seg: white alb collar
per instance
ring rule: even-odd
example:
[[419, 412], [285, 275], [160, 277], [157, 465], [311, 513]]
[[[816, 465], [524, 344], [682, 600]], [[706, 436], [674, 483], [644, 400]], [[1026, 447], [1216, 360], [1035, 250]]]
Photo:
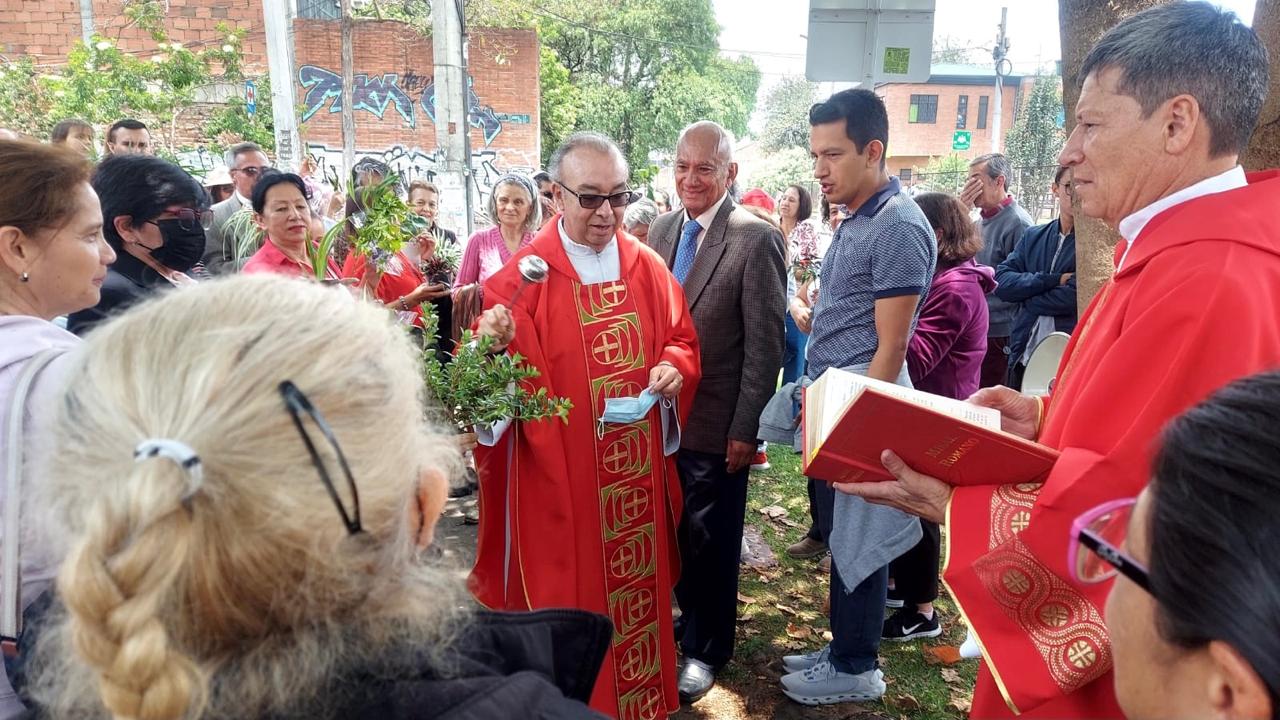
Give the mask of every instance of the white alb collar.
[[587, 245], [576, 242], [568, 235], [564, 226], [563, 218], [556, 224], [562, 243], [567, 254], [571, 256], [588, 257], [593, 257], [604, 254], [616, 246], [617, 242], [616, 234], [604, 248], [598, 251]]
[[1225, 172], [1208, 178], [1166, 196], [1131, 214], [1120, 221], [1118, 228], [1119, 233], [1126, 242], [1126, 248], [1117, 267], [1117, 271], [1121, 269], [1136, 239], [1151, 220], [1164, 211], [1195, 198], [1242, 188], [1248, 185], [1244, 170], [1238, 165]]

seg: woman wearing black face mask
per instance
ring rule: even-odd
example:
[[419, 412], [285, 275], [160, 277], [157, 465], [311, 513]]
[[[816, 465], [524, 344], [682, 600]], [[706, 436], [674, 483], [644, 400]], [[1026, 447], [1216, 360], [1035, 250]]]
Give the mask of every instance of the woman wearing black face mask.
[[122, 155], [111, 157], [98, 166], [91, 183], [100, 197], [105, 237], [118, 256], [102, 287], [101, 299], [97, 306], [72, 314], [68, 319], [68, 330], [81, 335], [93, 325], [164, 288], [188, 285], [205, 276], [197, 265], [205, 249], [205, 231], [210, 217], [208, 196], [197, 181], [173, 163], [151, 156]]

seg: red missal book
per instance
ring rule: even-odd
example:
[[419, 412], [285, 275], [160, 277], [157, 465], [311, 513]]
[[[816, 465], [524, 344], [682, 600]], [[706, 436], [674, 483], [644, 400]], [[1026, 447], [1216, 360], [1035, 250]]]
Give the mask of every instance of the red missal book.
[[878, 481], [892, 479], [879, 461], [882, 450], [894, 450], [911, 468], [957, 486], [1043, 482], [1058, 456], [1056, 450], [1002, 431], [998, 411], [888, 383], [832, 367], [803, 393], [803, 474], [829, 482]]

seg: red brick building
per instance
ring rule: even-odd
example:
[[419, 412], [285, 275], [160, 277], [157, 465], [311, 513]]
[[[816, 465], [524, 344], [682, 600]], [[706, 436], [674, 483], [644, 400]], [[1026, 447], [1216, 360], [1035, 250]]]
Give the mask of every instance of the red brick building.
[[[924, 83], [892, 83], [877, 85], [874, 91], [885, 100], [890, 128], [887, 164], [890, 174], [898, 175], [905, 181], [910, 181], [913, 174], [924, 168], [931, 158], [955, 153], [969, 159], [991, 152], [995, 103], [994, 70], [987, 66], [938, 64], [934, 66], [930, 78]], [[1001, 101], [1001, 151], [1005, 148], [1004, 138], [1014, 124], [1015, 114], [1023, 95], [1029, 92], [1035, 78], [1012, 75], [1005, 78]], [[969, 150], [953, 150], [953, 137], [958, 129], [971, 133]]]
[[[401, 23], [360, 20], [355, 31], [355, 84], [352, 89], [357, 135], [357, 156], [378, 156], [412, 177], [431, 177], [436, 168], [434, 72], [432, 42]], [[472, 81], [470, 107], [472, 161], [482, 193], [503, 170], [537, 168], [540, 157], [539, 47], [535, 32], [522, 30], [473, 29], [470, 36], [469, 69]], [[129, 23], [122, 0], [0, 0], [0, 52], [10, 56], [31, 55], [41, 66], [61, 63], [76, 41], [95, 33], [113, 40], [121, 49], [146, 57], [159, 51], [150, 35]], [[303, 121], [300, 127], [303, 145], [326, 164], [341, 159], [341, 43], [336, 0], [296, 0], [292, 25], [295, 60], [295, 96]], [[171, 39], [192, 49], [224, 42], [218, 23], [246, 30], [243, 46], [247, 75], [258, 75], [266, 71], [266, 47], [262, 2], [251, 0], [167, 0], [166, 28]], [[200, 142], [199, 125], [208, 108], [197, 108], [179, 118], [178, 144]], [[259, 82], [258, 93], [270, 91]]]

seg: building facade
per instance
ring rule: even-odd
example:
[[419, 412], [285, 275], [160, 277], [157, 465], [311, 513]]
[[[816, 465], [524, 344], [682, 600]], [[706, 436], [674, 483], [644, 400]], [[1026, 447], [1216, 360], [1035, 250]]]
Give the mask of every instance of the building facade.
[[[912, 184], [933, 158], [956, 154], [968, 159], [992, 152], [993, 126], [996, 105], [995, 72], [990, 66], [941, 64], [933, 66], [930, 78], [925, 83], [890, 83], [877, 85], [874, 91], [885, 100], [890, 128], [887, 164], [889, 173], [900, 177], [905, 184]], [[1030, 91], [1034, 77], [1006, 76], [999, 101], [1001, 110], [1000, 151], [1004, 151], [1005, 139], [1014, 122], [1021, 98]], [[957, 131], [968, 132], [968, 149], [953, 149]]]

